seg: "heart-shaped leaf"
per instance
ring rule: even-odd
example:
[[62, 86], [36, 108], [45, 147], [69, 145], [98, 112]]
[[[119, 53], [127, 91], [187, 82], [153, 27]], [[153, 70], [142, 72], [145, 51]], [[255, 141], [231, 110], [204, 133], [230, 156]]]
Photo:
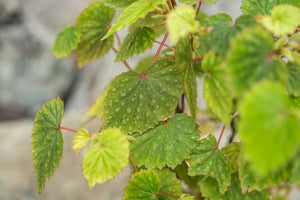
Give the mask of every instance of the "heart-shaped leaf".
[[81, 129], [79, 130], [78, 130], [76, 134], [74, 136], [72, 148], [76, 151], [76, 154], [79, 154], [80, 150], [85, 147], [88, 143], [90, 139], [90, 135], [88, 131], [85, 129]]

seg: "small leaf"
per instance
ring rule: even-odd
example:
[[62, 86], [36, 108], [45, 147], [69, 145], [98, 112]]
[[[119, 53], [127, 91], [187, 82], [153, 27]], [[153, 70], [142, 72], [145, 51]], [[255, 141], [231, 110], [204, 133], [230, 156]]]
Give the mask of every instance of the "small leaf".
[[154, 10], [157, 5], [162, 4], [166, 2], [166, 0], [150, 0], [152, 1], [144, 0], [140, 0], [133, 3], [129, 6], [124, 9], [117, 20], [113, 25], [102, 39], [103, 40], [107, 38], [116, 31], [120, 31], [124, 26], [132, 24], [140, 18], [144, 17], [150, 12]]
[[104, 130], [101, 134], [97, 134], [93, 139], [93, 145], [88, 149], [84, 155], [82, 163], [84, 176], [88, 181], [89, 187], [91, 190], [96, 183], [101, 184], [110, 179], [115, 177], [128, 163], [129, 153], [129, 144], [127, 139], [125, 135], [118, 129], [110, 129], [112, 128]]
[[116, 77], [111, 84], [111, 88], [108, 93], [104, 103], [105, 109], [103, 120], [103, 124], [104, 128], [109, 127], [117, 127], [127, 133], [138, 132], [143, 132], [148, 129], [154, 127], [158, 122], [171, 115], [177, 104], [179, 96], [182, 94], [183, 90], [182, 81], [182, 77], [177, 68], [175, 63], [172, 62], [167, 59], [163, 59], [157, 61], [149, 67], [147, 71], [141, 74], [131, 71], [122, 74]]
[[108, 38], [105, 40], [101, 40], [103, 36], [107, 31], [110, 23], [115, 13], [113, 9], [109, 7], [104, 5], [104, 3], [100, 2], [95, 2], [90, 4], [88, 8], [83, 11], [77, 19], [77, 28], [81, 34], [81, 38], [76, 50], [76, 54], [78, 55], [78, 63], [80, 67], [102, 57], [104, 54], [108, 53], [112, 46], [113, 46], [114, 40], [113, 36]]
[[139, 54], [144, 52], [147, 49], [151, 49], [155, 40], [155, 37], [154, 32], [151, 28], [143, 27], [144, 28], [137, 27], [137, 28], [128, 34], [124, 40], [117, 54], [116, 61], [120, 61], [125, 60], [129, 57], [131, 57], [135, 54]]
[[199, 187], [198, 182], [201, 177], [199, 176], [189, 176], [188, 173], [188, 168], [189, 168], [185, 161], [183, 161], [181, 165], [177, 165], [173, 172], [175, 172], [177, 177], [178, 177], [182, 180], [183, 180], [185, 184], [187, 184], [190, 189], [194, 191], [194, 190], [198, 190]]
[[195, 200], [195, 197], [188, 194], [184, 194], [180, 196], [179, 200]]
[[135, 72], [140, 73], [141, 73], [147, 70], [149, 66], [150, 66], [153, 59], [154, 55], [149, 55], [151, 56], [148, 56], [142, 59], [137, 65], [134, 70]]
[[90, 136], [89, 132], [85, 129], [82, 129], [78, 130], [76, 134], [74, 136], [72, 150], [73, 148], [76, 152], [76, 154], [79, 154], [80, 150], [84, 148], [88, 143], [90, 138]]
[[229, 81], [227, 77], [225, 68], [222, 64], [223, 60], [212, 52], [208, 52], [210, 53], [205, 54], [204, 58], [202, 62], [202, 70], [208, 74], [204, 79], [203, 86], [203, 95], [206, 101], [209, 108], [215, 113], [217, 117], [221, 120], [227, 125], [229, 124], [231, 118], [230, 113], [232, 112], [233, 106], [229, 85]]
[[230, 183], [230, 175], [231, 171], [230, 162], [224, 155], [220, 150], [216, 150], [217, 145], [217, 141], [213, 135], [210, 135], [206, 138], [200, 140], [197, 146], [193, 151], [193, 152], [190, 156], [189, 162], [191, 166], [188, 171], [188, 174], [192, 176], [197, 175], [207, 175], [215, 178], [218, 182], [219, 187], [219, 191], [224, 194], [227, 188]]
[[274, 7], [271, 12], [271, 16], [264, 16], [262, 19], [262, 24], [268, 29], [273, 32], [276, 36], [280, 36], [294, 33], [297, 27], [300, 23], [300, 8], [290, 5], [279, 5], [275, 7]]
[[193, 8], [189, 6], [181, 5], [183, 6], [178, 6], [168, 14], [166, 24], [167, 22], [167, 27], [170, 34], [171, 41], [174, 42], [181, 38], [193, 33], [197, 32], [200, 26], [199, 21], [195, 20], [196, 10]]
[[241, 118], [239, 125], [240, 131], [240, 135], [243, 141], [244, 148], [242, 152], [245, 157], [245, 159], [249, 161], [253, 167], [253, 170], [259, 174], [264, 175], [271, 171], [278, 168], [294, 155], [300, 139], [300, 126], [299, 121], [290, 109], [290, 105], [289, 99], [284, 90], [277, 84], [269, 81], [265, 81], [256, 85], [255, 85], [249, 93], [247, 93], [239, 107]]
[[195, 125], [193, 119], [185, 114], [177, 114], [163, 122], [162, 122], [154, 128], [149, 130], [141, 135], [139, 133], [133, 135], [137, 139], [131, 142], [131, 155], [137, 166], [141, 166], [145, 165], [147, 169], [162, 168], [166, 166], [166, 165], [172, 168], [176, 167], [179, 164], [191, 153], [193, 148], [197, 145], [196, 141], [200, 134], [200, 130], [194, 130]]
[[294, 95], [295, 96], [299, 97], [300, 95], [300, 66], [296, 64], [292, 63], [288, 63], [287, 66], [288, 77], [287, 82], [287, 88], [289, 93]]
[[63, 147], [63, 139], [61, 130], [59, 128], [62, 118], [64, 110], [63, 103], [59, 97], [58, 97], [48, 102], [43, 104], [42, 108], [38, 111], [34, 122], [32, 134], [32, 142], [33, 162], [34, 166], [33, 169], [36, 175], [36, 182], [38, 187], [38, 191], [42, 192], [46, 182], [53, 174], [58, 167], [60, 161], [62, 157]]
[[[179, 2], [184, 3], [189, 5], [193, 5], [199, 3], [199, 0], [179, 0]], [[203, 0], [204, 4], [205, 3], [213, 4], [217, 2], [219, 0]]]
[[231, 142], [233, 143], [229, 143], [226, 147], [222, 148], [222, 151], [230, 161], [231, 165], [232, 172], [234, 172], [238, 171], [239, 167], [239, 156], [241, 149], [241, 144], [238, 142]]
[[56, 39], [55, 43], [52, 50], [53, 55], [57, 56], [56, 57], [56, 58], [60, 58], [68, 56], [71, 52], [72, 50], [76, 48], [78, 43], [80, 39], [80, 34], [76, 27], [72, 26], [69, 26], [64, 29], [64, 30], [60, 32]]
[[127, 7], [137, 0], [120, 0], [122, 1], [118, 0], [105, 0], [104, 2], [108, 5], [112, 7], [114, 7], [119, 10], [121, 10]]

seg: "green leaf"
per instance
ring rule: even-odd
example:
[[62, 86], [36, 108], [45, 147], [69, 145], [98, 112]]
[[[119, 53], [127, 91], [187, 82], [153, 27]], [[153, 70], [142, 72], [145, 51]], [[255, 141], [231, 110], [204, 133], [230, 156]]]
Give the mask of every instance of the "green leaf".
[[174, 42], [181, 38], [193, 33], [197, 32], [200, 26], [199, 21], [195, 20], [196, 10], [193, 8], [189, 6], [181, 5], [183, 6], [178, 6], [168, 14], [166, 24], [167, 22], [167, 28], [170, 34], [171, 41]]
[[58, 97], [48, 102], [43, 104], [42, 108], [38, 111], [34, 122], [32, 134], [32, 141], [33, 163], [33, 169], [36, 175], [36, 182], [38, 187], [38, 191], [42, 192], [46, 182], [53, 174], [58, 167], [61, 157], [62, 159], [63, 145], [63, 139], [61, 130], [59, 128], [62, 118], [64, 110], [63, 103], [59, 97]]
[[90, 4], [88, 8], [83, 11], [77, 19], [77, 28], [81, 34], [80, 42], [77, 47], [76, 52], [78, 56], [78, 63], [80, 67], [102, 57], [104, 54], [108, 53], [112, 46], [113, 46], [114, 40], [113, 36], [108, 38], [105, 40], [101, 40], [103, 36], [107, 31], [110, 23], [113, 18], [115, 13], [113, 9], [109, 7], [104, 5], [104, 3], [100, 2], [95, 2]]
[[286, 162], [290, 158], [295, 155], [295, 151], [299, 143], [300, 137], [300, 126], [299, 121], [290, 109], [288, 96], [285, 93], [284, 89], [279, 86], [275, 83], [269, 81], [265, 81], [255, 85], [249, 93], [247, 93], [239, 107], [241, 118], [239, 125], [240, 131], [240, 135], [243, 141], [244, 148], [242, 152], [245, 157], [252, 165], [254, 170], [259, 174], [264, 175], [271, 171], [276, 169]]
[[76, 48], [78, 43], [79, 43], [80, 38], [80, 34], [76, 27], [72, 26], [68, 26], [62, 31], [61, 31], [57, 37], [52, 50], [53, 55], [57, 56], [56, 57], [56, 58], [60, 58], [68, 56], [71, 52], [72, 50]]
[[177, 114], [163, 122], [162, 122], [154, 128], [149, 130], [141, 135], [137, 133], [133, 135], [137, 140], [131, 142], [131, 155], [137, 166], [141, 166], [145, 165], [147, 169], [162, 168], [166, 166], [166, 165], [172, 168], [174, 168], [184, 160], [191, 153], [193, 148], [197, 145], [196, 141], [200, 134], [200, 130], [194, 130], [195, 125], [193, 119], [185, 114]]
[[185, 184], [187, 184], [190, 189], [195, 190], [199, 187], [198, 182], [200, 178], [200, 176], [189, 176], [188, 173], [188, 167], [186, 163], [186, 162], [183, 161], [181, 165], [177, 165], [173, 172], [175, 172], [177, 177], [178, 177], [182, 180], [183, 180]]
[[300, 109], [300, 97], [290, 97], [290, 107], [293, 109]]
[[300, 96], [300, 66], [296, 64], [292, 63], [288, 63], [287, 66], [288, 77], [287, 80], [287, 88], [289, 93], [294, 95], [295, 96]]
[[230, 162], [220, 150], [216, 150], [217, 145], [217, 141], [213, 135], [209, 135], [209, 136], [199, 141], [198, 145], [193, 151], [193, 152], [190, 156], [189, 162], [191, 166], [188, 171], [188, 174], [192, 176], [197, 175], [207, 175], [215, 178], [218, 182], [220, 193], [224, 194], [227, 188], [230, 183], [230, 175], [231, 171]]
[[300, 186], [300, 159], [299, 155], [298, 155], [295, 160], [295, 163], [292, 171], [291, 182], [296, 184], [299, 188]]
[[162, 4], [166, 2], [166, 0], [151, 0], [150, 2], [147, 0], [140, 0], [133, 3], [129, 6], [124, 9], [117, 20], [113, 25], [102, 39], [102, 40], [107, 38], [116, 31], [120, 31], [124, 26], [132, 24], [140, 18], [144, 17], [150, 12], [154, 10], [157, 5]]
[[122, 1], [118, 0], [105, 0], [104, 2], [108, 5], [112, 7], [115, 7], [116, 9], [121, 10], [127, 7], [132, 4], [132, 3], [138, 1], [136, 0], [120, 0]]
[[297, 0], [242, 0], [243, 5], [242, 3], [241, 9], [244, 14], [248, 14], [253, 15], [261, 14], [263, 15], [270, 14], [271, 10], [277, 5], [284, 4], [294, 5], [300, 7], [300, 2]]
[[203, 84], [203, 95], [206, 101], [209, 108], [215, 113], [217, 117], [227, 125], [229, 125], [230, 119], [231, 119], [230, 114], [233, 109], [233, 104], [231, 96], [229, 80], [227, 74], [226, 76], [227, 71], [225, 69], [224, 65], [222, 65], [223, 60], [212, 52], [208, 52], [210, 53], [205, 54], [204, 58], [202, 62], [202, 67], [203, 71], [207, 73], [207, 76], [205, 76]]
[[199, 0], [179, 0], [179, 2], [184, 3], [189, 5], [193, 5], [199, 3]]
[[95, 134], [93, 139], [93, 143], [84, 155], [82, 163], [84, 176], [88, 181], [89, 187], [91, 190], [96, 183], [101, 184], [110, 179], [115, 177], [128, 163], [129, 151], [129, 143], [125, 135], [118, 129], [114, 129], [110, 128], [105, 130], [100, 134]]
[[262, 19], [262, 24], [268, 29], [273, 32], [276, 36], [280, 36], [294, 33], [297, 27], [300, 23], [300, 8], [290, 5], [279, 5], [275, 7], [274, 7], [271, 12], [271, 16], [264, 16]]
[[127, 186], [124, 190], [125, 194], [123, 198], [123, 200], [158, 200], [158, 197], [154, 194], [159, 192], [160, 187], [160, 183], [158, 175], [153, 171], [145, 171], [143, 170], [139, 172], [134, 174], [133, 175], [131, 180], [130, 183], [129, 181]]
[[269, 79], [279, 81], [285, 83], [285, 75], [286, 73], [283, 65], [278, 59], [274, 58], [273, 52], [274, 52], [273, 46], [274, 44], [272, 36], [267, 32], [262, 29], [257, 27], [257, 28], [246, 29], [236, 36], [232, 41], [227, 64], [230, 69], [233, 85], [236, 92], [240, 97], [245, 90], [249, 89], [254, 83], [260, 81], [264, 79]]
[[226, 147], [222, 148], [222, 151], [229, 160], [230, 160], [232, 172], [234, 172], [238, 171], [239, 167], [239, 155], [241, 150], [241, 146], [240, 142], [231, 142], [233, 143], [229, 143]]
[[182, 81], [182, 77], [175, 64], [167, 59], [163, 59], [157, 61], [149, 67], [147, 71], [141, 74], [131, 71], [122, 74], [116, 77], [111, 84], [111, 88], [108, 93], [104, 103], [105, 109], [103, 120], [103, 124], [104, 128], [109, 127], [118, 127], [126, 133], [139, 132], [143, 132], [148, 129], [154, 127], [158, 122], [171, 115], [177, 104], [179, 96], [182, 94], [183, 90]]
[[192, 51], [189, 37], [184, 37], [179, 40], [176, 47], [175, 57], [179, 70], [182, 72], [183, 76], [185, 96], [194, 120], [196, 120], [197, 102], [197, 88], [196, 75], [193, 68], [191, 61], [192, 55]]
[[147, 49], [151, 49], [155, 40], [155, 37], [154, 32], [151, 28], [143, 27], [144, 28], [137, 27], [137, 28], [128, 34], [124, 40], [117, 54], [116, 61], [126, 60], [128, 57], [132, 57], [134, 54], [138, 54], [142, 53]]
[[72, 148], [73, 149], [76, 151], [76, 154], [79, 154], [80, 150], [84, 148], [88, 143], [90, 138], [90, 134], [89, 134], [88, 130], [84, 129], [79, 129], [81, 130], [78, 130], [76, 134], [74, 136]]
[[199, 35], [200, 45], [198, 49], [199, 53], [203, 54], [212, 50], [221, 55], [225, 56], [228, 49], [230, 45], [230, 39], [234, 37], [237, 33], [244, 29], [244, 28], [253, 26], [257, 24], [253, 17], [246, 15], [239, 17], [234, 23], [229, 15], [221, 13], [214, 16], [208, 18], [203, 22], [202, 27], [212, 30], [207, 34], [203, 35]]
[[179, 200], [195, 200], [195, 197], [192, 196], [187, 194], [184, 194], [180, 196]]
[[141, 60], [135, 68], [134, 71], [138, 73], [142, 73], [142, 72], [146, 71], [151, 64], [152, 61], [154, 57], [154, 55], [149, 55], [151, 56], [148, 56]]

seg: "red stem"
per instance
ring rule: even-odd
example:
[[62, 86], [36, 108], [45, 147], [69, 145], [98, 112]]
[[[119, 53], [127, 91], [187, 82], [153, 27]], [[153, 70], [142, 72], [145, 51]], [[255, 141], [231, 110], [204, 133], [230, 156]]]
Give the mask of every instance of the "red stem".
[[114, 33], [117, 39], [118, 46], [120, 47], [121, 45], [121, 41], [119, 35], [118, 36], [117, 32]]
[[[176, 50], [172, 47], [166, 44], [163, 44], [164, 46], [174, 51]], [[160, 44], [162, 43], [158, 41], [157, 41], [154, 42]]]
[[72, 132], [77, 133], [77, 130], [65, 127], [63, 127], [59, 125], [57, 128], [61, 130], [67, 130]]
[[219, 145], [225, 129], [225, 123], [222, 129], [221, 133], [219, 137], [218, 142], [216, 149], [217, 151], [219, 149]]
[[163, 26], [167, 23], [164, 23], [151, 27], [151, 29], [154, 29], [161, 26]]
[[198, 14], [200, 10], [200, 8], [202, 4], [202, 1], [204, 0], [200, 0], [197, 8], [196, 15], [195, 17], [197, 17]]
[[169, 33], [167, 31], [163, 39], [163, 40], [160, 45], [156, 53], [156, 54], [153, 59], [151, 63], [152, 64], [155, 62], [164, 44], [167, 38]]
[[202, 61], [204, 59], [201, 57], [199, 58], [193, 58], [192, 57], [191, 62]]
[[134, 163], [132, 158], [130, 154], [129, 157], [129, 158], [134, 169], [137, 174], [138, 171], [135, 164]]
[[171, 194], [164, 193], [158, 192], [160, 193], [155, 193], [154, 196], [161, 195], [173, 197], [180, 198], [180, 196]]
[[167, 3], [170, 10], [174, 9], [173, 8], [171, 3], [170, 0], [167, 0]]

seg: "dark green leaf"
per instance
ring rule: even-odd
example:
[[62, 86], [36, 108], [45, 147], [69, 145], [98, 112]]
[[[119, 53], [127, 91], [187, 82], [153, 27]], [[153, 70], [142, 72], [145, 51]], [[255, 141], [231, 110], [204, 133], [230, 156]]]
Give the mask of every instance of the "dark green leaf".
[[174, 170], [174, 171], [179, 178], [185, 182], [189, 187], [189, 188], [193, 190], [199, 187], [198, 184], [198, 182], [200, 178], [199, 176], [189, 176], [188, 173], [188, 167], [186, 163], [187, 162], [182, 162], [182, 164], [177, 166]]
[[42, 192], [46, 182], [53, 174], [57, 168], [62, 157], [63, 147], [63, 140], [62, 133], [59, 128], [62, 118], [64, 110], [63, 103], [59, 97], [57, 97], [51, 101], [43, 104], [42, 108], [38, 111], [34, 122], [32, 134], [32, 142], [33, 162], [34, 166], [33, 169], [36, 175], [36, 182], [38, 187], [38, 191]]
[[105, 0], [104, 2], [108, 5], [114, 7], [119, 10], [119, 9], [121, 10], [127, 7], [137, 0]]
[[227, 157], [230, 160], [232, 172], [234, 172], [238, 171], [239, 167], [239, 156], [241, 148], [241, 144], [238, 142], [234, 142], [227, 145], [227, 146], [222, 149], [222, 151]]
[[287, 66], [288, 75], [287, 84], [287, 88], [289, 93], [294, 95], [295, 96], [300, 96], [300, 66], [296, 64], [292, 63], [288, 63]]

